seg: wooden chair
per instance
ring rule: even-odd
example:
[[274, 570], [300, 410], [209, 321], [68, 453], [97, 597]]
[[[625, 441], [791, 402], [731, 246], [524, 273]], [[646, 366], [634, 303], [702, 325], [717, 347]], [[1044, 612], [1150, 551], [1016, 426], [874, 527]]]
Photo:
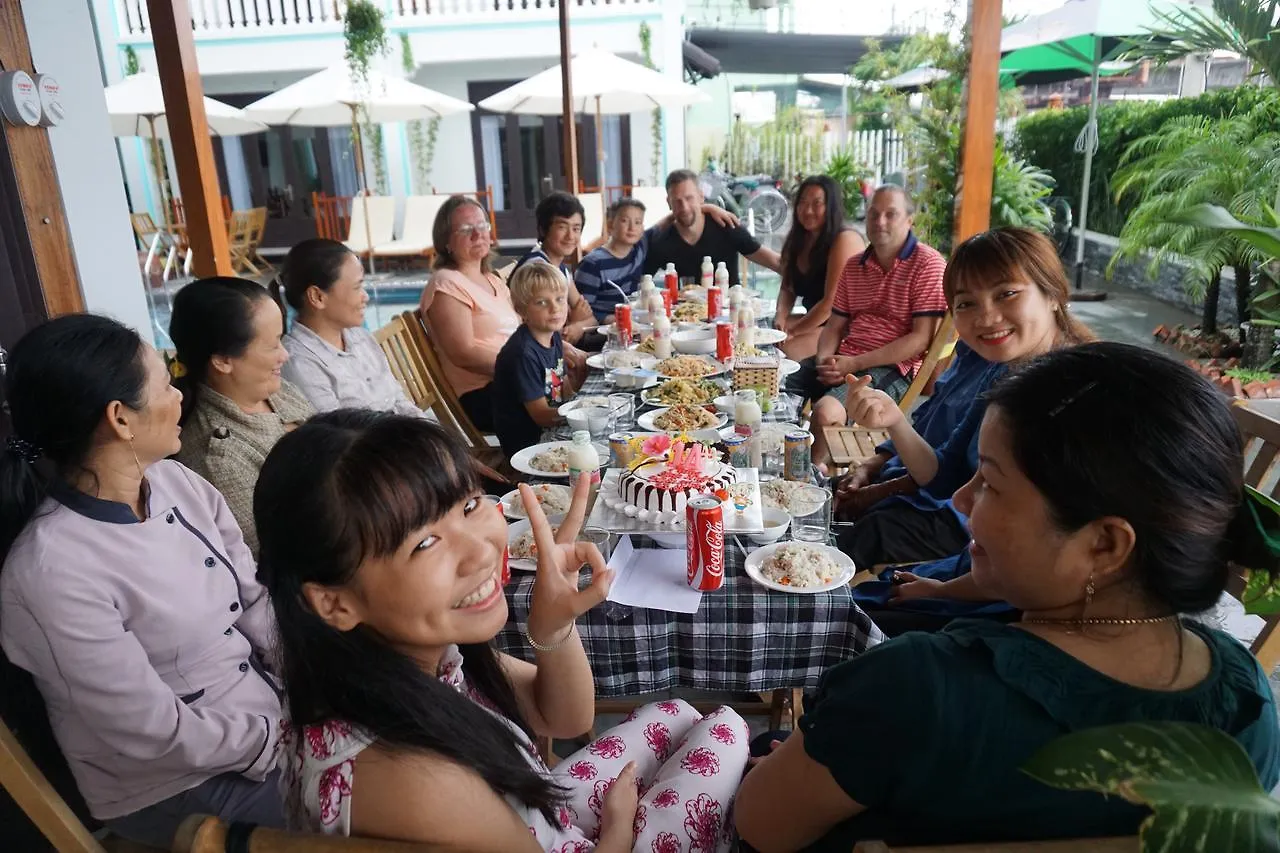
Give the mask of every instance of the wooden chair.
[[[1245, 443], [1245, 483], [1273, 498], [1280, 497], [1280, 466], [1276, 465], [1280, 450], [1280, 420], [1273, 419], [1249, 405], [1249, 401], [1237, 401], [1232, 410]], [[1280, 614], [1265, 617], [1264, 626], [1251, 645], [1251, 650], [1267, 674], [1273, 673], [1280, 662], [1280, 633], [1276, 630], [1280, 620]], [[1241, 573], [1233, 571], [1228, 583], [1228, 591], [1237, 598], [1241, 597], [1245, 581]]]
[[241, 846], [229, 847], [227, 843], [230, 827], [217, 817], [194, 815], [184, 821], [176, 834], [172, 849], [173, 853], [225, 853], [231, 849], [256, 853], [481, 853], [477, 848], [466, 848], [458, 845], [415, 843], [291, 832], [261, 827], [252, 828]]
[[453, 419], [428, 371], [420, 347], [412, 336], [410, 322], [417, 323], [416, 319], [406, 320], [405, 315], [395, 315], [386, 325], [375, 332], [375, 337], [383, 351], [393, 374], [415, 405], [424, 410], [433, 412], [442, 425], [458, 433], [462, 432]]
[[437, 390], [453, 420], [458, 426], [464, 439], [473, 452], [493, 450], [484, 434], [477, 428], [463, 409], [457, 396], [445, 375], [441, 362], [419, 313], [413, 309], [399, 315], [408, 327], [412, 338], [421, 356], [429, 378]]
[[250, 255], [250, 241], [253, 223], [251, 212], [246, 210], [234, 211], [228, 222], [228, 250], [233, 270], [238, 273], [247, 271], [256, 276], [259, 272]]
[[[831, 426], [823, 428], [832, 464], [838, 467], [846, 467], [857, 464], [874, 454], [874, 447], [888, 438], [884, 430], [871, 430], [854, 424], [847, 426]], [[905, 413], [909, 413], [911, 407], [929, 382], [940, 362], [954, 352], [955, 342], [954, 319], [951, 313], [947, 312], [936, 331], [920, 367], [911, 384], [899, 402], [899, 408]]]
[[259, 254], [258, 250], [263, 240], [267, 219], [267, 208], [264, 206], [251, 209], [248, 227], [246, 255], [253, 265], [264, 272], [270, 273], [274, 269], [273, 265]]
[[311, 198], [313, 213], [316, 223], [317, 237], [339, 241], [344, 240], [350, 229], [349, 199], [312, 191]]
[[931, 846], [891, 847], [880, 841], [869, 841], [859, 842], [854, 845], [853, 853], [1138, 853], [1140, 846], [1137, 836], [1062, 840], [1052, 841], [1028, 841]]
[[4, 723], [0, 723], [0, 785], [58, 853], [164, 853], [159, 849], [110, 836], [98, 841], [31, 759], [14, 734]]
[[161, 273], [161, 283], [165, 282], [173, 275], [180, 250], [179, 242], [172, 232], [158, 227], [149, 212], [130, 213], [131, 225], [139, 245], [147, 252], [143, 267], [143, 271], [149, 283], [155, 260], [162, 255], [166, 258]]

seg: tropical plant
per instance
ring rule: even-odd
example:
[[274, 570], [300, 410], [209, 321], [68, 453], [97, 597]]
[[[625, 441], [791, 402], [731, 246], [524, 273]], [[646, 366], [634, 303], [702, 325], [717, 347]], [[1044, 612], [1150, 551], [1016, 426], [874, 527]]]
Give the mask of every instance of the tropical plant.
[[1273, 84], [1280, 79], [1280, 40], [1277, 36], [1276, 21], [1280, 14], [1280, 0], [1213, 0], [1211, 9], [1195, 6], [1175, 6], [1167, 10], [1153, 9], [1160, 22], [1149, 35], [1133, 40], [1132, 45], [1124, 54], [1125, 59], [1153, 59], [1162, 64], [1191, 54], [1209, 54], [1216, 50], [1224, 50], [1239, 54], [1250, 62], [1252, 76], [1265, 75]]
[[[344, 20], [344, 56], [353, 80], [367, 92], [369, 87], [369, 73], [374, 58], [389, 53], [389, 45], [383, 19], [383, 11], [370, 0], [349, 0]], [[387, 195], [389, 191], [381, 126], [370, 121], [366, 110], [362, 109], [360, 121], [367, 147], [371, 149], [375, 178], [375, 186], [379, 194]]]
[[[1136, 139], [1158, 133], [1166, 122], [1177, 116], [1203, 116], [1215, 119], [1244, 114], [1262, 104], [1280, 105], [1280, 89], [1250, 85], [1229, 89], [1215, 90], [1196, 97], [1172, 99], [1161, 103], [1126, 101], [1100, 103], [1097, 119], [1101, 144], [1093, 159], [1089, 204], [1089, 226], [1091, 230], [1117, 236], [1139, 200], [1136, 194], [1117, 200], [1113, 180], [1123, 154]], [[1074, 152], [1074, 143], [1087, 118], [1088, 106], [1079, 106], [1061, 110], [1041, 110], [1020, 118], [1015, 129], [1013, 150], [1021, 157], [1045, 169], [1057, 179], [1059, 191], [1077, 201], [1082, 179], [1083, 157]]]
[[1060, 737], [1038, 750], [1021, 769], [1045, 785], [1065, 790], [1098, 792], [1153, 809], [1140, 827], [1140, 846], [1143, 853], [1190, 853], [1194, 851], [1228, 851], [1239, 853], [1277, 849], [1280, 802], [1271, 798], [1262, 787], [1248, 754], [1234, 738], [1208, 726], [1188, 723], [1156, 722], [1119, 724], [1074, 732]]
[[858, 218], [866, 201], [862, 193], [862, 182], [872, 176], [872, 171], [856, 159], [850, 149], [839, 149], [832, 154], [823, 169], [823, 173], [832, 178], [841, 189], [844, 209], [846, 219], [851, 220]]
[[1170, 119], [1158, 132], [1134, 141], [1122, 155], [1121, 166], [1111, 181], [1118, 199], [1132, 194], [1140, 199], [1121, 229], [1119, 251], [1112, 257], [1108, 272], [1121, 260], [1148, 255], [1147, 273], [1153, 277], [1164, 262], [1177, 258], [1189, 265], [1183, 283], [1191, 298], [1203, 299], [1201, 333], [1216, 333], [1221, 270], [1229, 266], [1235, 274], [1237, 317], [1241, 324], [1249, 319], [1252, 269], [1263, 257], [1256, 248], [1227, 230], [1198, 226], [1179, 220], [1178, 213], [1198, 204], [1219, 204], [1238, 216], [1257, 217], [1273, 195], [1280, 177], [1280, 133], [1274, 132], [1276, 110], [1261, 106], [1247, 115], [1217, 120], [1195, 115]]
[[125, 76], [132, 76], [140, 72], [140, 62], [136, 50], [131, 46], [124, 47], [125, 67]]
[[[421, 119], [406, 123], [406, 130], [411, 156], [414, 191], [425, 194], [430, 190], [430, 178], [439, 127], [440, 118], [436, 116], [428, 120]], [[413, 55], [409, 33], [400, 33], [400, 42], [402, 69], [411, 77], [416, 71], [416, 63]]]
[[[662, 151], [663, 135], [662, 112], [660, 108], [655, 108], [651, 115], [651, 145], [650, 162], [652, 175], [655, 185], [661, 183]], [[652, 32], [647, 22], [641, 22], [639, 26], [639, 36], [641, 47], [641, 57], [644, 65], [651, 69], [656, 69], [652, 59]]]

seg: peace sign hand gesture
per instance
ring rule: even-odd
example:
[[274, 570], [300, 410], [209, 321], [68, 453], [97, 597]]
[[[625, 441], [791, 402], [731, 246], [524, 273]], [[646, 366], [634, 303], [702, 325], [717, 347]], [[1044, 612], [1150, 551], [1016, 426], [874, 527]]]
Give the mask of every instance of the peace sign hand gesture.
[[[522, 483], [519, 487], [537, 547], [537, 571], [532, 592], [528, 625], [529, 636], [538, 644], [553, 646], [568, 635], [577, 617], [603, 601], [608, 593], [615, 573], [606, 568], [603, 556], [594, 544], [572, 541], [581, 525], [590, 490], [589, 479], [584, 477], [576, 485], [571, 506], [559, 535], [553, 532], [540, 505], [528, 485]], [[580, 591], [578, 587], [579, 572], [584, 563], [590, 567], [592, 579], [588, 587]]]

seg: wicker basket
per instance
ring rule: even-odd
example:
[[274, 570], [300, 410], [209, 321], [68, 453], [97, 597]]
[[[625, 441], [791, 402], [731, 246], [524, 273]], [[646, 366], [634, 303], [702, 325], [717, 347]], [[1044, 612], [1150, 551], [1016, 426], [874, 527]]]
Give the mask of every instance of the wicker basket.
[[766, 399], [775, 399], [779, 392], [780, 362], [771, 358], [758, 356], [735, 358], [732, 385], [734, 391], [748, 389], [763, 391]]

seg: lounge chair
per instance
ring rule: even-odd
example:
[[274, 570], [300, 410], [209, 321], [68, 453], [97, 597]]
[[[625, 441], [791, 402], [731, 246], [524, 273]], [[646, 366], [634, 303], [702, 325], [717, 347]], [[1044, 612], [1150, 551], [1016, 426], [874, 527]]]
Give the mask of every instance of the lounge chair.
[[412, 196], [406, 197], [403, 224], [400, 238], [374, 247], [373, 254], [380, 258], [406, 258], [420, 256], [430, 256], [433, 252], [432, 230], [437, 214], [449, 197], [449, 195], [438, 195]]
[[[361, 256], [368, 256], [371, 248], [392, 242], [394, 235], [395, 209], [395, 198], [385, 196], [371, 196], [367, 198], [356, 196], [351, 199], [351, 212], [349, 233], [344, 243], [352, 251]], [[366, 207], [367, 205], [368, 227], [366, 228]]]

